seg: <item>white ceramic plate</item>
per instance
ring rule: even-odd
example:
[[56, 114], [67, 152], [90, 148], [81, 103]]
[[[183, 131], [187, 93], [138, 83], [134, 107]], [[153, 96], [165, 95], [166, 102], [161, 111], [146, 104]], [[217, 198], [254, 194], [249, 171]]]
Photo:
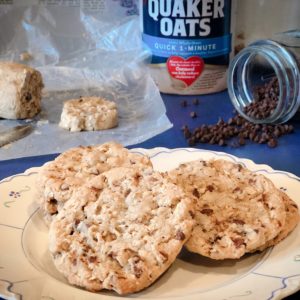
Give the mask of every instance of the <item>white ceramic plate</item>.
[[[96, 294], [69, 285], [61, 275], [55, 269], [47, 249], [47, 229], [43, 222], [38, 208], [35, 202], [35, 189], [34, 185], [37, 169], [30, 169], [24, 173], [3, 180], [0, 185], [0, 295], [7, 299], [34, 300], [38, 299], [49, 300], [91, 300], [95, 299], [115, 300], [136, 298], [141, 299], [209, 300], [242, 299], [280, 299], [300, 289], [300, 230], [299, 226], [280, 244], [262, 253], [248, 255], [239, 260], [216, 261], [183, 251], [168, 271], [155, 283], [147, 289], [139, 293], [125, 297], [121, 297], [111, 292], [103, 292]], [[174, 149], [156, 148], [151, 150], [135, 149], [131, 151], [148, 154], [152, 159], [155, 168], [164, 171], [175, 167], [180, 163], [197, 159], [221, 158], [241, 163], [253, 171], [261, 173], [268, 177], [300, 205], [300, 201], [298, 197], [300, 189], [300, 179], [292, 174], [274, 170], [265, 165], [256, 165], [251, 160], [240, 159], [225, 153], [185, 148], [181, 149]]]

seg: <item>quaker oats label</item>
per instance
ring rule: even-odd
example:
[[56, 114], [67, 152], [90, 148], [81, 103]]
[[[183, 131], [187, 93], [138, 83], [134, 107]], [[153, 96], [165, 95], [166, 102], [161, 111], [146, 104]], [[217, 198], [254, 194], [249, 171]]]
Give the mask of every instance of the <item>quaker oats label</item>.
[[152, 58], [150, 66], [153, 77], [162, 92], [182, 94], [203, 94], [221, 91], [226, 88], [226, 72], [229, 62], [232, 45], [231, 22], [231, 15], [232, 5], [231, 0], [144, 0], [142, 6], [142, 20], [143, 40], [146, 46], [151, 50]]

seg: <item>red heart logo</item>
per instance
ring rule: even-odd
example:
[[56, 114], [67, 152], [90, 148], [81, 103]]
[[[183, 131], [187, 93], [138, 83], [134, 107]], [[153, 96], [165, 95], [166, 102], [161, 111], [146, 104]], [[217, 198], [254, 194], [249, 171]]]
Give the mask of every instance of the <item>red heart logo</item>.
[[193, 56], [186, 59], [183, 58], [178, 56], [170, 56], [167, 62], [167, 67], [170, 75], [174, 78], [182, 81], [188, 86], [189, 86], [195, 82], [196, 80], [201, 74], [204, 68], [204, 62], [202, 58], [197, 56]]

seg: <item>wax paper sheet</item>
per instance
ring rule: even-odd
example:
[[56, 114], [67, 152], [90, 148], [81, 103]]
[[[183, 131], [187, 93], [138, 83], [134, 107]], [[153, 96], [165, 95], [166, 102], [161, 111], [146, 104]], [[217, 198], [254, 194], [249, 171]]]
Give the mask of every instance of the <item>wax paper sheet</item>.
[[[157, 88], [146, 68], [145, 63], [150, 55], [143, 47], [140, 37], [140, 31], [137, 1], [91, 0], [0, 0], [0, 60], [6, 60], [24, 63], [36, 68], [42, 73], [45, 85], [42, 102], [42, 112], [32, 120], [0, 120], [0, 130], [24, 123], [31, 123], [34, 127], [33, 133], [22, 139], [0, 148], [0, 159], [6, 159], [19, 157], [61, 152], [73, 146], [96, 144], [111, 140], [115, 140], [125, 145], [139, 143], [164, 131], [172, 126], [166, 115], [165, 107]], [[117, 103], [119, 111], [119, 124], [117, 128], [101, 131], [72, 133], [59, 127], [58, 125], [64, 100], [90, 95], [90, 96], [102, 96]]]

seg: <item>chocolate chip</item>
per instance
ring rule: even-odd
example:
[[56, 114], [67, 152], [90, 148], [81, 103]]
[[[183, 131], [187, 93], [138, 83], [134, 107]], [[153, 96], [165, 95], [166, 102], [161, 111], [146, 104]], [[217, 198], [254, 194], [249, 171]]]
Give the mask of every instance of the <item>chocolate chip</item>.
[[166, 263], [164, 262], [168, 261], [168, 254], [162, 251], [159, 251], [159, 252], [162, 257], [163, 262]]
[[195, 188], [194, 188], [192, 193], [195, 197], [199, 198], [200, 195], [198, 190]]
[[273, 133], [273, 134], [276, 138], [280, 137], [281, 133], [280, 129], [277, 127], [275, 127], [275, 129]]
[[192, 135], [192, 134], [189, 129], [185, 129], [183, 132], [184, 137], [187, 139], [191, 137]]
[[193, 112], [190, 113], [190, 117], [192, 118], [196, 118], [197, 117], [197, 113], [193, 111]]
[[193, 104], [195, 105], [199, 105], [199, 101], [196, 97], [194, 100], [193, 98]]
[[190, 146], [194, 146], [196, 144], [195, 139], [196, 138], [191, 137], [188, 141], [188, 145]]
[[270, 139], [267, 145], [271, 148], [273, 148], [277, 147], [278, 143], [277, 144], [277, 140], [273, 139]]
[[234, 119], [232, 118], [231, 117], [228, 121], [229, 126], [230, 125], [234, 125], [235, 123]]
[[117, 253], [112, 251], [113, 252], [108, 253], [108, 257], [110, 257], [112, 259], [116, 259], [117, 255]]
[[260, 141], [260, 136], [259, 135], [255, 135], [253, 140], [256, 144], [257, 143]]
[[90, 256], [88, 259], [90, 263], [95, 263], [97, 261], [97, 257], [95, 256]]
[[28, 92], [25, 97], [25, 100], [29, 102], [30, 101], [32, 100], [32, 96], [31, 93]]
[[190, 216], [193, 218], [195, 217], [195, 213], [193, 211], [189, 211]]
[[210, 192], [214, 191], [214, 187], [211, 185], [207, 185], [207, 187], [206, 187], [209, 192]]
[[293, 133], [294, 132], [294, 128], [293, 125], [288, 125], [288, 133]]
[[143, 270], [135, 265], [134, 265], [133, 269], [135, 277], [138, 278], [140, 278], [143, 273]]
[[57, 200], [53, 198], [49, 200], [50, 205], [57, 205]]
[[77, 258], [76, 257], [72, 257], [71, 260], [72, 265], [75, 266], [76, 266], [77, 262]]
[[210, 139], [209, 144], [215, 144], [216, 142], [216, 138], [214, 136]]
[[177, 240], [184, 240], [185, 238], [185, 234], [180, 230], [179, 229], [176, 233], [175, 238]]
[[234, 219], [233, 222], [233, 223], [241, 225], [244, 225], [246, 223], [242, 220], [238, 219]]
[[180, 105], [183, 107], [187, 107], [187, 102], [188, 101], [184, 100], [182, 101], [181, 101]]
[[232, 239], [233, 242], [236, 248], [240, 248], [244, 243], [244, 239], [240, 238], [239, 238]]
[[201, 210], [200, 209], [200, 213], [205, 215], [210, 216], [213, 214], [213, 210], [209, 208], [205, 208]]
[[238, 145], [242, 145], [241, 146], [246, 144], [245, 139], [241, 137], [238, 142], [240, 144]]
[[220, 139], [218, 143], [219, 146], [225, 146], [226, 144], [226, 142], [222, 139]]
[[183, 134], [184, 138], [188, 140], [189, 139], [192, 137], [192, 133], [188, 130], [184, 130], [186, 131], [183, 131]]
[[184, 131], [188, 129], [188, 126], [187, 125], [183, 125], [181, 129], [183, 131]]

